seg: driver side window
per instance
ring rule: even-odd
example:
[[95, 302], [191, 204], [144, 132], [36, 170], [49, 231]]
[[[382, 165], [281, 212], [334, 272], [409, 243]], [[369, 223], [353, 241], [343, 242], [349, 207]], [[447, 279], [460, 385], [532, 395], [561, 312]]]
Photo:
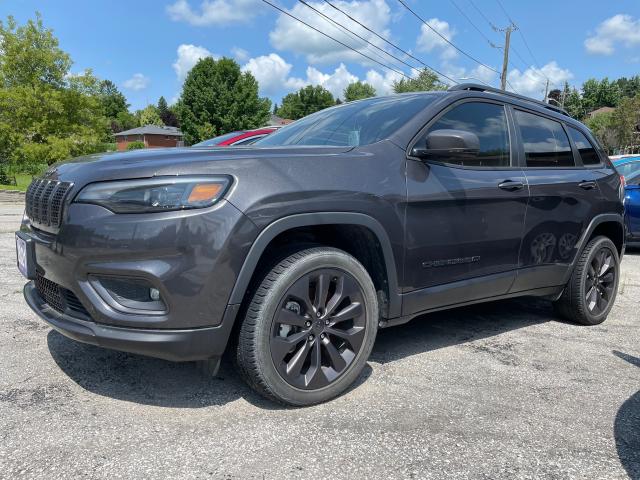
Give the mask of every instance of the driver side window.
[[474, 134], [479, 139], [479, 150], [477, 154], [466, 156], [455, 156], [439, 159], [445, 163], [474, 167], [510, 167], [510, 150], [508, 126], [504, 106], [492, 103], [476, 102], [467, 102], [455, 107], [440, 117], [427, 131], [426, 136], [437, 130], [458, 130]]

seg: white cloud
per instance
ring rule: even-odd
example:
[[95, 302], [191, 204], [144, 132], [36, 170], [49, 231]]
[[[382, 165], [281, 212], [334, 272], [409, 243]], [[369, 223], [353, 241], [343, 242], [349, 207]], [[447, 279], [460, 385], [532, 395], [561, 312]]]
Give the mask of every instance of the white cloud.
[[548, 63], [541, 68], [530, 67], [523, 72], [517, 69], [511, 70], [507, 77], [512, 88], [521, 94], [526, 95], [542, 100], [544, 94], [547, 76], [550, 82], [549, 89], [557, 88], [561, 88], [565, 81], [569, 81], [574, 75], [567, 69], [563, 69], [554, 61]]
[[[372, 63], [355, 52], [335, 42], [282, 13], [277, 19], [275, 28], [270, 33], [271, 44], [277, 49], [305, 55], [309, 64], [324, 64], [342, 61], [355, 61], [367, 65]], [[339, 0], [332, 3], [384, 37], [389, 37], [390, 33], [387, 27], [391, 18], [391, 11], [385, 0]], [[300, 19], [350, 46], [371, 56], [375, 49], [361, 40], [352, 37], [305, 5], [297, 2], [289, 12]], [[371, 42], [383, 48], [384, 44], [380, 39], [324, 2], [306, 2], [317, 10]]]
[[179, 80], [183, 81], [190, 70], [200, 59], [208, 57], [218, 58], [218, 56], [212, 54], [209, 50], [204, 47], [190, 44], [181, 44], [177, 50], [177, 58], [173, 65], [174, 70], [175, 70]]
[[246, 50], [239, 47], [231, 47], [231, 52], [234, 57], [238, 62], [242, 62], [246, 61], [249, 57], [249, 52]]
[[174, 21], [183, 21], [195, 26], [200, 26], [223, 25], [235, 23], [244, 23], [259, 13], [263, 3], [258, 0], [203, 0], [200, 5], [199, 11], [194, 10], [187, 0], [178, 0], [165, 8], [170, 18]]
[[640, 19], [634, 19], [632, 16], [624, 14], [618, 14], [603, 21], [596, 29], [596, 33], [585, 40], [584, 44], [587, 52], [591, 54], [612, 55], [615, 51], [616, 44], [620, 44], [628, 48], [636, 46], [640, 46]]
[[393, 83], [400, 80], [402, 76], [396, 72], [392, 71], [386, 71], [384, 75], [376, 70], [370, 69], [372, 70], [367, 71], [365, 81], [373, 86], [377, 95], [386, 95], [393, 94]]
[[[421, 27], [421, 32], [416, 43], [416, 47], [418, 51], [430, 53], [434, 51], [439, 52], [440, 56], [443, 60], [451, 59], [457, 56], [457, 51], [441, 37], [447, 38], [445, 40], [451, 41], [457, 32], [450, 27], [449, 23], [443, 20], [436, 18], [430, 18], [427, 22], [433, 29], [423, 24]], [[440, 33], [442, 37], [435, 33], [432, 29]]]
[[147, 88], [150, 82], [150, 79], [141, 73], [135, 73], [131, 78], [123, 82], [123, 87], [135, 91], [139, 91]]
[[[359, 77], [349, 71], [343, 62], [332, 72], [324, 72], [312, 66], [307, 67], [304, 78], [291, 76], [292, 65], [284, 60], [281, 56], [275, 53], [252, 58], [243, 66], [241, 70], [251, 72], [258, 82], [260, 87], [261, 95], [273, 95], [284, 91], [288, 92], [300, 89], [308, 85], [320, 85], [327, 89], [336, 97], [343, 98], [343, 91], [349, 83], [360, 81]], [[374, 70], [369, 70], [364, 80], [372, 84], [378, 95], [392, 94], [392, 84], [394, 80], [399, 79], [400, 75], [393, 72], [385, 73], [385, 76]]]

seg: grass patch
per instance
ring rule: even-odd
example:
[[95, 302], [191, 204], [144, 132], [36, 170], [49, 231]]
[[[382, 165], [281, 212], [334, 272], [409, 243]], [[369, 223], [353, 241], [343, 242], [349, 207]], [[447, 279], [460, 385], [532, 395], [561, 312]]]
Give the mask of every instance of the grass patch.
[[19, 173], [15, 174], [17, 185], [6, 185], [0, 184], [0, 190], [16, 190], [25, 191], [29, 185], [32, 179], [32, 175]]

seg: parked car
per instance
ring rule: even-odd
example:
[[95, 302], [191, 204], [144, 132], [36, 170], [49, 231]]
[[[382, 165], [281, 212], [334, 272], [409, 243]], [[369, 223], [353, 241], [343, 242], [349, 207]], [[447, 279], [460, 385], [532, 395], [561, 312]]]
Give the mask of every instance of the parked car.
[[520, 96], [477, 85], [461, 85], [446, 91], [376, 97], [325, 109], [283, 128], [258, 142], [258, 148], [152, 150], [85, 157], [57, 165], [31, 184], [26, 195], [26, 214], [16, 238], [19, 270], [29, 279], [23, 293], [31, 309], [60, 333], [81, 342], [178, 361], [200, 361], [213, 373], [225, 349], [236, 358], [240, 372], [254, 389], [269, 398], [290, 405], [311, 405], [338, 396], [358, 377], [372, 349], [378, 329], [401, 324], [425, 313], [481, 302], [528, 295], [552, 300], [561, 314], [582, 325], [603, 323], [615, 300], [625, 244], [621, 179], [591, 132], [560, 109]]
[[640, 246], [640, 156], [634, 156], [617, 159], [612, 162], [618, 171], [625, 179], [625, 218], [627, 229], [627, 242], [631, 245], [636, 246]]
[[249, 145], [254, 143], [260, 139], [272, 133], [278, 129], [278, 127], [264, 127], [266, 128], [244, 131], [235, 131], [222, 135], [194, 144], [193, 147], [233, 146]]

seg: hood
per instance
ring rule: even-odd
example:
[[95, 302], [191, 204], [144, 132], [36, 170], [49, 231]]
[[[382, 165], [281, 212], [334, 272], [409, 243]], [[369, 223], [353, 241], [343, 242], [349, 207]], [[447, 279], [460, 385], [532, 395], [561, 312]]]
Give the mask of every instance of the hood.
[[271, 162], [287, 158], [306, 158], [318, 156], [337, 155], [350, 151], [354, 147], [325, 147], [309, 146], [263, 147], [249, 147], [193, 148], [169, 148], [136, 150], [124, 152], [97, 154], [80, 157], [56, 164], [48, 169], [43, 178], [72, 182], [78, 188], [91, 182], [154, 177], [154, 176], [204, 174], [235, 174], [255, 167], [257, 163], [267, 161]]

